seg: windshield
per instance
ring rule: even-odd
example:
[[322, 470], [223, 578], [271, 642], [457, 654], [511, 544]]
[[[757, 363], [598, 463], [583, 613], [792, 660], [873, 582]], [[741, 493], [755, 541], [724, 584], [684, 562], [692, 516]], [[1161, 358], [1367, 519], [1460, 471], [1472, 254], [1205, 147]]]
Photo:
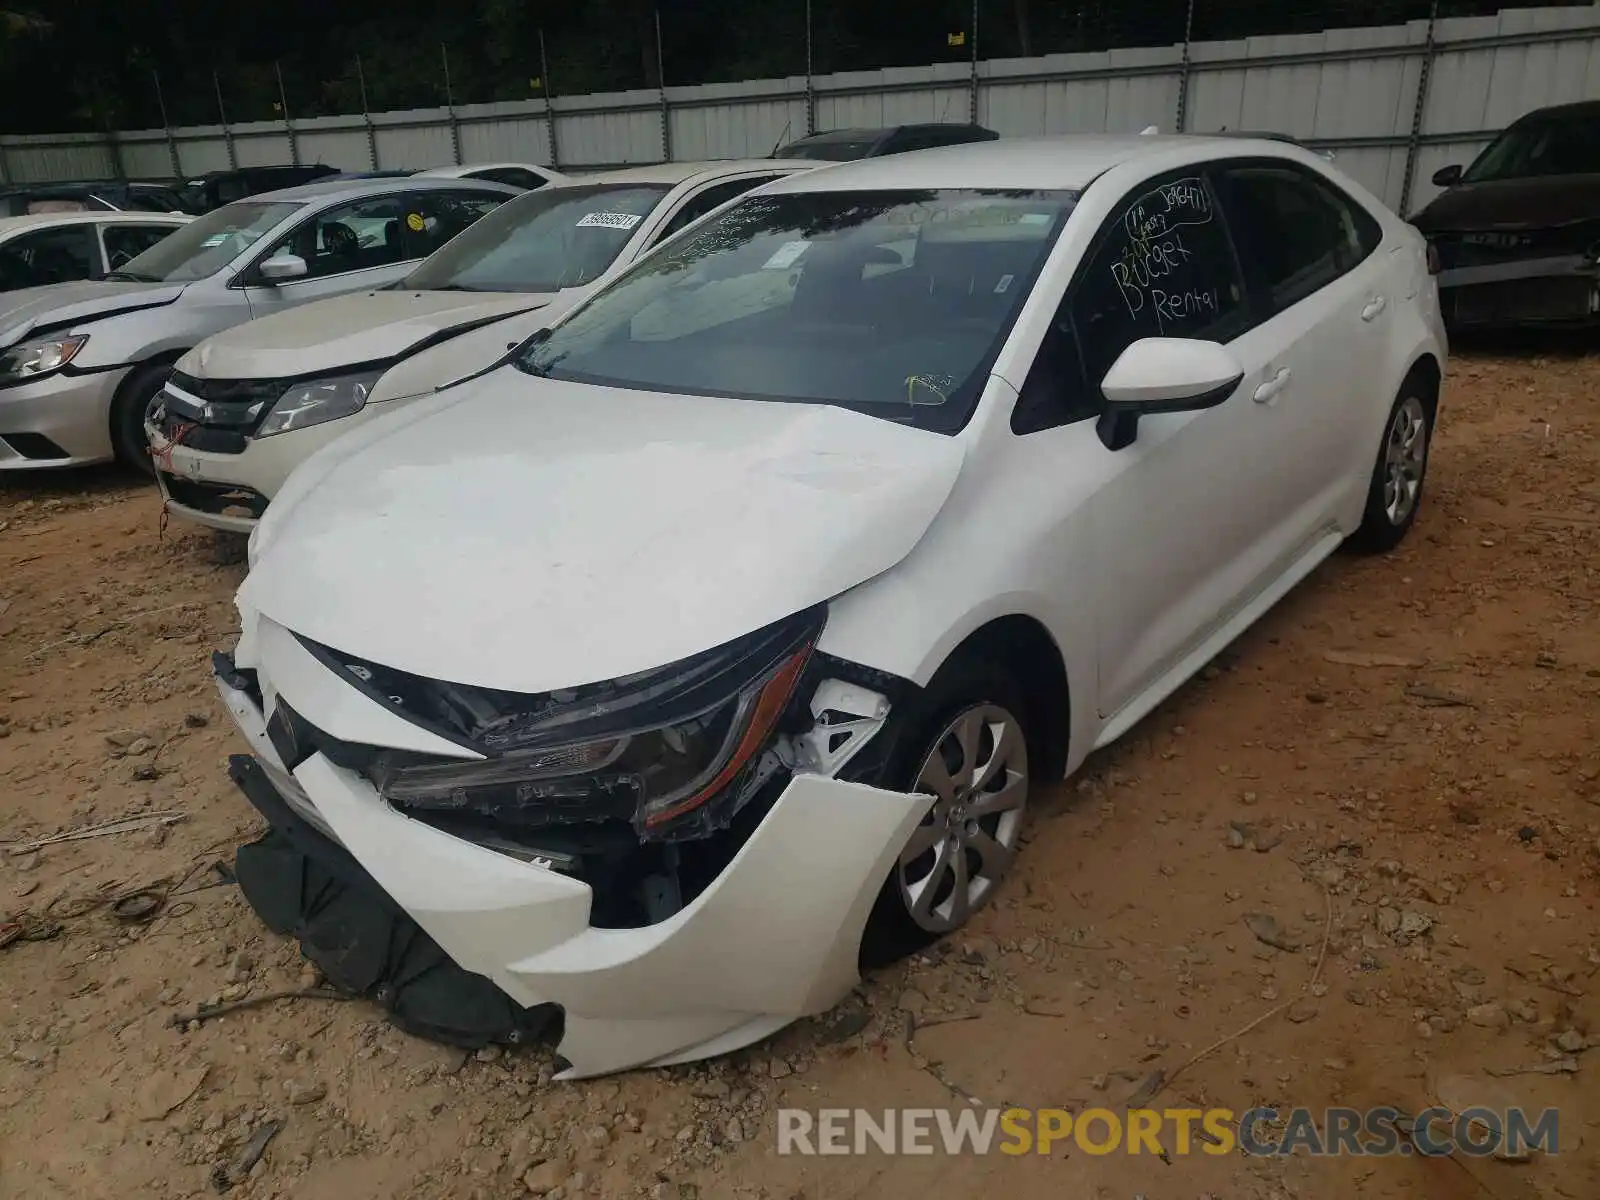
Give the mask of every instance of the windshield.
[[779, 193], [750, 197], [652, 253], [521, 353], [516, 365], [536, 376], [651, 391], [832, 404], [951, 434], [969, 419], [1003, 341], [1076, 197], [1067, 191], [893, 191]]
[[773, 157], [783, 159], [795, 158], [835, 162], [854, 161], [869, 156], [880, 140], [877, 136], [854, 140], [815, 140], [803, 139], [779, 150]]
[[406, 289], [505, 292], [550, 292], [591, 283], [609, 267], [633, 235], [633, 231], [670, 190], [669, 185], [611, 184], [547, 187], [508, 201], [451, 241], [420, 265], [402, 285]]
[[1513, 179], [1600, 173], [1600, 112], [1539, 115], [1519, 122], [1507, 129], [1486, 148], [1463, 175], [1464, 181], [1472, 183]]
[[125, 267], [115, 273], [117, 277], [154, 282], [188, 282], [208, 277], [224, 267], [302, 206], [296, 203], [244, 201], [223, 206], [175, 230], [172, 234], [128, 262]]

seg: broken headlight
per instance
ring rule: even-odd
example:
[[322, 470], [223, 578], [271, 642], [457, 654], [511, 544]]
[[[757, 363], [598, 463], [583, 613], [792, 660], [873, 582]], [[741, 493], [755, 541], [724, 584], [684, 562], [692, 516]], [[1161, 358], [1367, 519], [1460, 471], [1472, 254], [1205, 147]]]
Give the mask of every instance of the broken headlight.
[[822, 626], [820, 611], [784, 621], [723, 647], [665, 667], [597, 685], [536, 695], [513, 694], [407, 677], [339, 655], [346, 667], [407, 712], [489, 756], [477, 762], [425, 760], [396, 751], [378, 754], [367, 772], [382, 796], [400, 808], [473, 813], [527, 830], [562, 824], [629, 820], [644, 840], [703, 836], [724, 825], [765, 778], [761, 764]]
[[383, 370], [374, 370], [358, 374], [305, 381], [289, 387], [273, 405], [254, 435], [257, 439], [302, 429], [353, 415], [363, 409]]

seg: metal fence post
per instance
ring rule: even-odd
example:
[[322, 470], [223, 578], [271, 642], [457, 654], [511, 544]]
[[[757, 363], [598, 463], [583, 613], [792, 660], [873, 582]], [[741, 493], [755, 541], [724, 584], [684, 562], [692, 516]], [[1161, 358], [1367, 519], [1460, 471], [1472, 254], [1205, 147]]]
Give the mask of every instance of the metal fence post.
[[280, 63], [275, 62], [275, 70], [280, 93], [280, 106], [287, 135], [292, 165], [301, 166], [296, 133], [293, 126], [288, 107]]
[[463, 161], [461, 146], [459, 125], [454, 108], [453, 97], [449, 67], [447, 46], [441, 42], [441, 51], [446, 99], [446, 107], [454, 161], [457, 166], [462, 165]]
[[814, 64], [813, 21], [812, 0], [806, 0], [805, 9], [805, 82], [806, 136], [816, 133], [816, 98], [814, 84]]
[[1424, 120], [1433, 63], [1437, 53], [1436, 30], [1438, 15], [1438, 0], [1432, 0], [1427, 24], [1423, 56], [1419, 73], [1413, 115], [1407, 147], [1399, 210], [1400, 216], [1405, 217], [1410, 207], [1418, 155], [1420, 150], [1421, 127]]
[[214, 70], [213, 74], [214, 86], [219, 109], [219, 113], [230, 169], [238, 170], [238, 160], [235, 142], [226, 114], [219, 74]]
[[971, 12], [970, 47], [969, 124], [977, 124], [978, 116], [979, 86], [978, 67], [978, 38], [979, 0], [973, 0]]
[[539, 31], [539, 42], [541, 73], [541, 87], [543, 94], [545, 118], [551, 167], [559, 170], [560, 165], [555, 117], [552, 105], [553, 96], [549, 71], [544, 34], [542, 28]]
[[1196, 0], [1189, 0], [1187, 8], [1175, 121], [1175, 132], [1182, 133], [1187, 131], [1188, 108], [1188, 98], [1191, 70], [1191, 53], [1193, 28]]
[[379, 170], [379, 158], [375, 128], [371, 118], [362, 60], [358, 53], [356, 62], [363, 117], [367, 135], [370, 169], [374, 171]]
[[[180, 179], [183, 173], [177, 148], [165, 103], [158, 70], [152, 68], [152, 74], [169, 155], [173, 179]], [[108, 148], [114, 147], [114, 135], [108, 124], [107, 133]], [[120, 158], [115, 151], [111, 149], [114, 159]]]
[[673, 161], [670, 122], [670, 112], [664, 74], [664, 58], [659, 7], [654, 9], [654, 21], [656, 41], [656, 59], [660, 100], [660, 120], [662, 160], [668, 162]]

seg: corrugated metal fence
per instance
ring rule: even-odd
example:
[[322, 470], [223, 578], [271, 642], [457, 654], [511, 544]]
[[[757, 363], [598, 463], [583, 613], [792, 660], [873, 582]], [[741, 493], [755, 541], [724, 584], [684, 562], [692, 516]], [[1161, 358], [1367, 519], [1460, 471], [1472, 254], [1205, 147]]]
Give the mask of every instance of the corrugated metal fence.
[[349, 170], [412, 168], [501, 160], [542, 162], [572, 172], [634, 163], [768, 155], [781, 140], [821, 129], [975, 118], [1006, 136], [1137, 130], [1153, 124], [1165, 131], [1272, 130], [1336, 151], [1340, 165], [1401, 211], [1411, 211], [1434, 193], [1429, 177], [1439, 166], [1468, 159], [1511, 120], [1534, 107], [1600, 96], [1600, 6], [1590, 4], [1319, 33], [840, 74], [323, 118], [93, 134], [0, 137], [0, 179], [18, 181], [106, 177], [186, 177], [239, 165], [325, 162]]

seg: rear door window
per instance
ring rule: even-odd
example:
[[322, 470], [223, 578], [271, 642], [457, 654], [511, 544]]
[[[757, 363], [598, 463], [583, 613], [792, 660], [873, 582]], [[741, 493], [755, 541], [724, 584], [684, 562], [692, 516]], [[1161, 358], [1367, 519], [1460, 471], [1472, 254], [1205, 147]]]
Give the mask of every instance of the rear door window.
[[1257, 163], [1228, 166], [1217, 173], [1221, 197], [1244, 265], [1262, 294], [1269, 312], [1275, 314], [1319, 291], [1366, 260], [1381, 240], [1381, 228], [1361, 206], [1310, 171], [1288, 163]]
[[424, 191], [406, 197], [406, 210], [402, 231], [405, 259], [426, 258], [509, 198], [478, 191], [441, 191]]

